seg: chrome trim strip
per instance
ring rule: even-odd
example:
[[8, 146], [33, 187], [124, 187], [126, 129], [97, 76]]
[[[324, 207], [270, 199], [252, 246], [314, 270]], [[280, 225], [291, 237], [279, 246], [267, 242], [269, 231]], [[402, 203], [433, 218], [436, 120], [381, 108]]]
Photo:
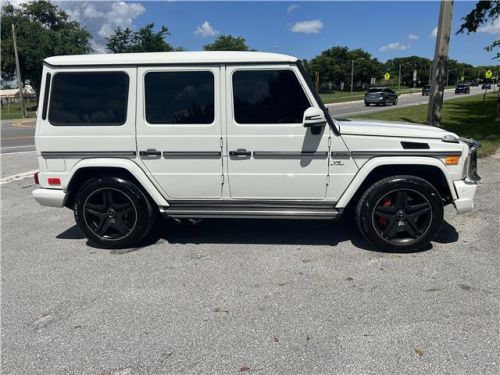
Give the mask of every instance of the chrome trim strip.
[[170, 217], [183, 218], [181, 217], [192, 218], [250, 218], [281, 219], [285, 218], [298, 219], [332, 219], [338, 216], [339, 212], [335, 209], [327, 210], [280, 210], [258, 209], [239, 209], [235, 208], [225, 209], [176, 209], [170, 208], [164, 211], [163, 215]]
[[349, 157], [351, 156], [351, 152], [349, 151], [342, 151], [340, 152], [331, 152], [331, 156], [332, 158], [341, 157]]
[[222, 155], [220, 151], [164, 151], [163, 153], [163, 157], [221, 157], [221, 154]]
[[91, 158], [95, 157], [120, 158], [132, 158], [137, 155], [136, 151], [53, 151], [47, 151], [45, 152], [41, 152], [41, 156], [44, 158]]
[[254, 151], [252, 155], [256, 158], [263, 157], [295, 157], [293, 158], [300, 157], [318, 157], [325, 158], [328, 156], [328, 152], [324, 152], [306, 151], [298, 152], [278, 151]]

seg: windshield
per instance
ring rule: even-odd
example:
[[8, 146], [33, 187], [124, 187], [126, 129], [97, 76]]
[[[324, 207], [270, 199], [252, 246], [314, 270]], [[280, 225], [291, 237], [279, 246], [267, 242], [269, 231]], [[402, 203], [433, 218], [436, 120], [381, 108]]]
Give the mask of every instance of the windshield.
[[380, 88], [372, 88], [368, 89], [369, 94], [370, 93], [375, 92], [380, 92], [383, 90]]

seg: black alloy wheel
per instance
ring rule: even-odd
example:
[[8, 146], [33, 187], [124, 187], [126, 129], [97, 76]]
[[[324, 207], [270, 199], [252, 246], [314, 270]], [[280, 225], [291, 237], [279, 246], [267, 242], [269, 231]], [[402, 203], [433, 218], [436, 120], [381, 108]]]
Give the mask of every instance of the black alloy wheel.
[[439, 193], [432, 184], [419, 177], [407, 175], [399, 175], [385, 178], [371, 185], [362, 195], [356, 207], [356, 221], [361, 232], [368, 241], [377, 248], [386, 251], [397, 251], [402, 252], [419, 250], [427, 246], [438, 232], [443, 221], [443, 203]]
[[374, 227], [380, 237], [390, 242], [397, 243], [402, 243], [416, 241], [428, 230], [432, 219], [432, 213], [430, 204], [423, 194], [413, 190], [398, 190], [387, 194], [378, 201], [373, 210], [372, 217]]
[[137, 223], [137, 212], [131, 198], [122, 191], [111, 188], [102, 188], [95, 191], [88, 196], [83, 206], [84, 216], [85, 221], [89, 229], [93, 231], [95, 235], [107, 240], [118, 240], [127, 236], [134, 228]]
[[74, 204], [74, 213], [75, 219], [80, 229], [93, 244], [103, 248], [120, 248], [138, 246], [141, 242], [150, 232], [158, 215], [158, 211], [143, 190], [133, 182], [122, 178], [105, 176], [88, 181], [78, 192]]

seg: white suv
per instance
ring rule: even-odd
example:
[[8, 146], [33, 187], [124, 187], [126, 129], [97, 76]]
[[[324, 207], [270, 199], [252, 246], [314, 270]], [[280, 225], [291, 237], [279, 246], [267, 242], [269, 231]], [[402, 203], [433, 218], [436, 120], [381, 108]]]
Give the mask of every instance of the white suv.
[[471, 210], [477, 182], [476, 163], [477, 142], [458, 138], [455, 134], [428, 126], [333, 119], [321, 101], [297, 58], [285, 55], [255, 52], [175, 52], [161, 53], [62, 56], [45, 59], [36, 130], [36, 144], [40, 172], [36, 177], [41, 187], [32, 194], [41, 205], [72, 208], [81, 231], [94, 243], [107, 249], [138, 245], [148, 235], [158, 215], [173, 218], [259, 218], [338, 219], [348, 206], [353, 206], [359, 229], [369, 242], [381, 249], [402, 251], [422, 248], [437, 234], [443, 220], [443, 205], [453, 203], [459, 213]]

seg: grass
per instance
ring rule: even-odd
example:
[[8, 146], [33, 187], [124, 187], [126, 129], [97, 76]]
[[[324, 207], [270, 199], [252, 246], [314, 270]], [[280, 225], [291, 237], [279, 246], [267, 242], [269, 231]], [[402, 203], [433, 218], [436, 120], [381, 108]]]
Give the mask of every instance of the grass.
[[[11, 103], [7, 104], [4, 104], [1, 109], [1, 119], [3, 120], [14, 119], [18, 119], [22, 118], [21, 106], [20, 103]], [[26, 116], [31, 118], [36, 117], [36, 112], [37, 102], [30, 101], [26, 103], [27, 112], [28, 116]]]
[[[500, 121], [495, 121], [497, 93], [491, 93], [486, 96], [487, 97], [483, 108], [483, 95], [479, 95], [469, 96], [444, 102], [442, 116], [442, 124], [443, 128], [464, 137], [473, 138], [480, 141], [482, 145], [479, 151], [479, 156], [482, 157], [493, 154], [500, 146]], [[364, 115], [358, 115], [352, 117], [390, 121], [399, 121], [423, 124], [426, 122], [427, 109], [427, 104], [369, 113]]]

